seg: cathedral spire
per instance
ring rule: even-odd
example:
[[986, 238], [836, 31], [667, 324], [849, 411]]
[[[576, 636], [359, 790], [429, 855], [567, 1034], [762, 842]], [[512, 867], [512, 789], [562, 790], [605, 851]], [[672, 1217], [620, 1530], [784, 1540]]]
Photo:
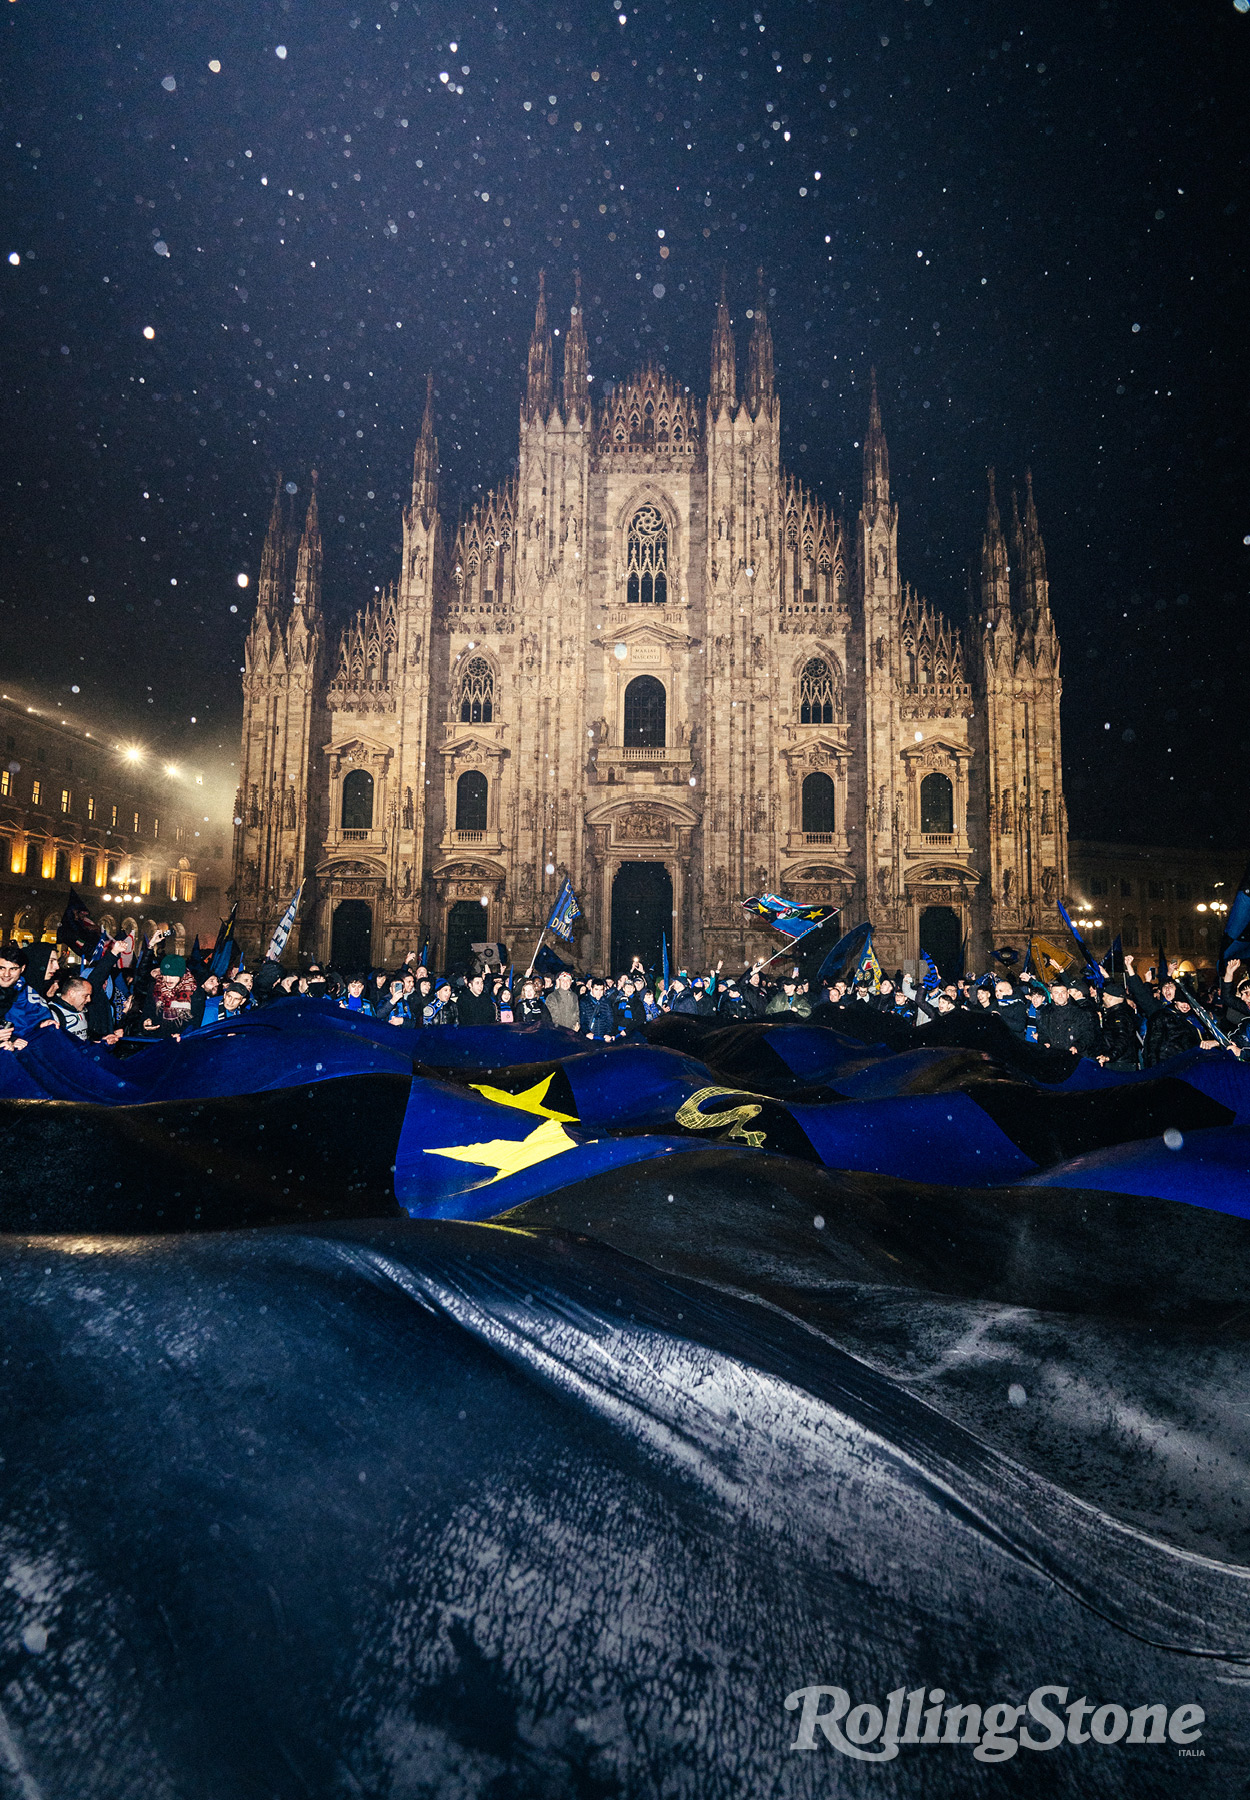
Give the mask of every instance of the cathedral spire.
[[1034, 499], [1031, 470], [1026, 470], [1026, 506], [1022, 537], [1022, 561], [1025, 604], [1035, 621], [1048, 614], [1048, 575], [1043, 541], [1040, 533]]
[[322, 558], [322, 541], [319, 527], [317, 473], [314, 469], [311, 474], [311, 492], [303, 532], [297, 554], [294, 594], [295, 604], [303, 608], [306, 619], [311, 621], [320, 609]]
[[754, 310], [754, 324], [749, 345], [746, 390], [746, 402], [753, 418], [771, 406], [774, 395], [774, 377], [773, 344], [766, 311], [763, 267], [757, 270], [758, 294]]
[[545, 288], [545, 271], [540, 271], [539, 288], [534, 327], [530, 342], [527, 376], [526, 416], [530, 418], [539, 417], [545, 419], [551, 408], [553, 387], [552, 360], [552, 340], [548, 325]]
[[882, 426], [874, 367], [870, 372], [870, 409], [863, 454], [863, 495], [865, 511], [871, 516], [880, 510], [888, 510], [890, 499], [888, 451]]
[[574, 275], [575, 293], [564, 350], [563, 373], [563, 389], [564, 411], [566, 421], [585, 418], [588, 406], [588, 349], [583, 320], [581, 302], [581, 277], [579, 269]]
[[994, 623], [1010, 614], [1010, 579], [1007, 547], [1002, 528], [996, 497], [994, 469], [988, 471], [989, 496], [986, 527], [983, 539], [981, 583], [982, 612], [987, 622]]
[[282, 475], [280, 471], [276, 478], [274, 496], [269, 524], [262, 554], [257, 600], [257, 614], [265, 613], [276, 619], [282, 605], [285, 580], [287, 550], [282, 495]]
[[427, 374], [427, 391], [421, 433], [414, 454], [412, 505], [413, 516], [422, 518], [427, 525], [437, 506], [438, 484], [438, 446], [434, 431], [433, 390], [433, 372]]
[[1023, 609], [1027, 604], [1023, 580], [1025, 562], [1024, 537], [1020, 516], [1017, 490], [1013, 483], [1011, 494], [1011, 517], [1007, 535], [1009, 566], [1009, 584], [1015, 610]]
[[731, 327], [726, 294], [726, 275], [722, 267], [720, 296], [712, 341], [709, 398], [710, 410], [714, 418], [723, 410], [734, 411], [736, 404], [736, 347]]

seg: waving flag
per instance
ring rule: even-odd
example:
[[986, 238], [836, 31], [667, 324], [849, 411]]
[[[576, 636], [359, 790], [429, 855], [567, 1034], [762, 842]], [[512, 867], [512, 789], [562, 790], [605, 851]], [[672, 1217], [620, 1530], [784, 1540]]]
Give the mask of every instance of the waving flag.
[[920, 959], [924, 966], [924, 973], [922, 985], [926, 992], [931, 992], [941, 987], [942, 983], [940, 974], [932, 957], [927, 951], [921, 950]]
[[1229, 959], [1235, 957], [1244, 962], [1250, 959], [1250, 864], [1248, 864], [1225, 919], [1217, 963], [1217, 973], [1222, 978], [1225, 966]]
[[769, 893], [752, 897], [742, 903], [745, 910], [754, 916], [763, 918], [792, 943], [815, 929], [818, 925], [838, 916], [841, 908], [825, 905], [806, 906], [776, 894]]
[[556, 977], [565, 972], [571, 972], [571, 965], [562, 961], [551, 947], [545, 944], [541, 944], [535, 956], [532, 967], [538, 974]]
[[837, 940], [821, 961], [815, 979], [822, 984], [831, 984], [839, 980], [850, 982], [858, 972], [871, 947], [872, 925], [865, 921]]
[[1105, 979], [1104, 973], [1093, 951], [1078, 930], [1062, 903], [1058, 902], [1058, 909], [1085, 963], [1085, 978], [1101, 989]]
[[237, 915], [238, 905], [237, 900], [232, 907], [228, 918], [220, 924], [210, 955], [210, 972], [221, 979], [228, 974], [234, 949], [234, 928]]
[[1035, 934], [1031, 941], [1031, 947], [1040, 963], [1042, 971], [1048, 968], [1052, 974], [1060, 974], [1067, 970], [1075, 960], [1070, 954], [1055, 946], [1050, 940]]
[[92, 918], [81, 896], [71, 887], [69, 899], [58, 928], [58, 941], [76, 952], [85, 965], [91, 961], [100, 945], [102, 934], [98, 925]]
[[267, 953], [267, 959], [273, 962], [280, 962], [296, 916], [303, 883], [297, 888], [272, 936]]
[[570, 880], [566, 878], [560, 890], [545, 929], [552, 931], [566, 943], [572, 942], [575, 921], [583, 915], [574, 893]]

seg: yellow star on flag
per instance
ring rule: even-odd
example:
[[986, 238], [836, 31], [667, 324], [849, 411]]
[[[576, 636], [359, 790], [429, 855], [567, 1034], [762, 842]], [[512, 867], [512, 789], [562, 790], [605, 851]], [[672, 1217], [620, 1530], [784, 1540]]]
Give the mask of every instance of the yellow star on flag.
[[474, 1186], [491, 1185], [508, 1175], [520, 1172], [577, 1146], [558, 1120], [546, 1119], [531, 1134], [519, 1140], [496, 1139], [469, 1145], [427, 1148], [423, 1152], [494, 1168], [496, 1172], [485, 1181]]
[[544, 1103], [554, 1075], [554, 1071], [533, 1086], [516, 1094], [490, 1085], [469, 1084], [488, 1100], [550, 1119], [571, 1123], [578, 1122], [576, 1114], [570, 1115], [548, 1107]]

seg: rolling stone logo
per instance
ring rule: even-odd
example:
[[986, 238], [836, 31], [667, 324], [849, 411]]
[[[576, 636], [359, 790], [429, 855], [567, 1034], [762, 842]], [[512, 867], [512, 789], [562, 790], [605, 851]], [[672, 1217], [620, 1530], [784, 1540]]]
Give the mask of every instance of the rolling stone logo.
[[1020, 1751], [1047, 1752], [1065, 1745], [1175, 1745], [1192, 1757], [1206, 1716], [1202, 1706], [1189, 1702], [1170, 1709], [1161, 1701], [1135, 1705], [1095, 1702], [1083, 1695], [1069, 1703], [1067, 1686], [1038, 1686], [1023, 1703], [947, 1703], [948, 1695], [941, 1688], [896, 1689], [886, 1695], [884, 1707], [871, 1703], [852, 1704], [850, 1692], [838, 1686], [810, 1685], [787, 1694], [784, 1708], [800, 1714], [792, 1751], [818, 1751], [824, 1742], [852, 1759], [883, 1762], [896, 1758], [902, 1745], [970, 1747], [974, 1760], [1005, 1763]]

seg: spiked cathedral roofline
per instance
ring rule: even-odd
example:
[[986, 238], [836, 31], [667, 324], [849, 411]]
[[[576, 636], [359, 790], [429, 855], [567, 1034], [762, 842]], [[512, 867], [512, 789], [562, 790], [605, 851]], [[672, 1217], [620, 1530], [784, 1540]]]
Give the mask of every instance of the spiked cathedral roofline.
[[234, 868], [241, 918], [261, 936], [298, 877], [307, 883], [304, 947], [326, 957], [367, 911], [370, 960], [382, 961], [415, 936], [456, 945], [469, 917], [497, 941], [534, 931], [554, 880], [568, 874], [582, 896], [589, 961], [611, 962], [627, 908], [616, 889], [645, 865], [685, 956], [750, 948], [738, 900], [766, 885], [873, 915], [885, 959], [913, 960], [927, 932], [1005, 944], [1052, 923], [1066, 876], [1066, 820], [1061, 783], [1059, 650], [1030, 475], [1004, 529], [992, 470], [977, 586], [963, 633], [899, 576], [897, 514], [875, 372], [870, 377], [861, 502], [853, 520], [838, 517], [783, 469], [773, 341], [761, 270], [741, 384], [724, 276], [714, 318], [705, 401], [651, 362], [593, 397], [578, 275], [558, 379], [545, 273], [541, 274], [520, 402], [518, 472], [446, 527], [440, 514], [433, 380], [428, 377], [398, 578], [328, 641], [315, 481], [297, 546], [278, 480], [245, 660], [245, 726]]

